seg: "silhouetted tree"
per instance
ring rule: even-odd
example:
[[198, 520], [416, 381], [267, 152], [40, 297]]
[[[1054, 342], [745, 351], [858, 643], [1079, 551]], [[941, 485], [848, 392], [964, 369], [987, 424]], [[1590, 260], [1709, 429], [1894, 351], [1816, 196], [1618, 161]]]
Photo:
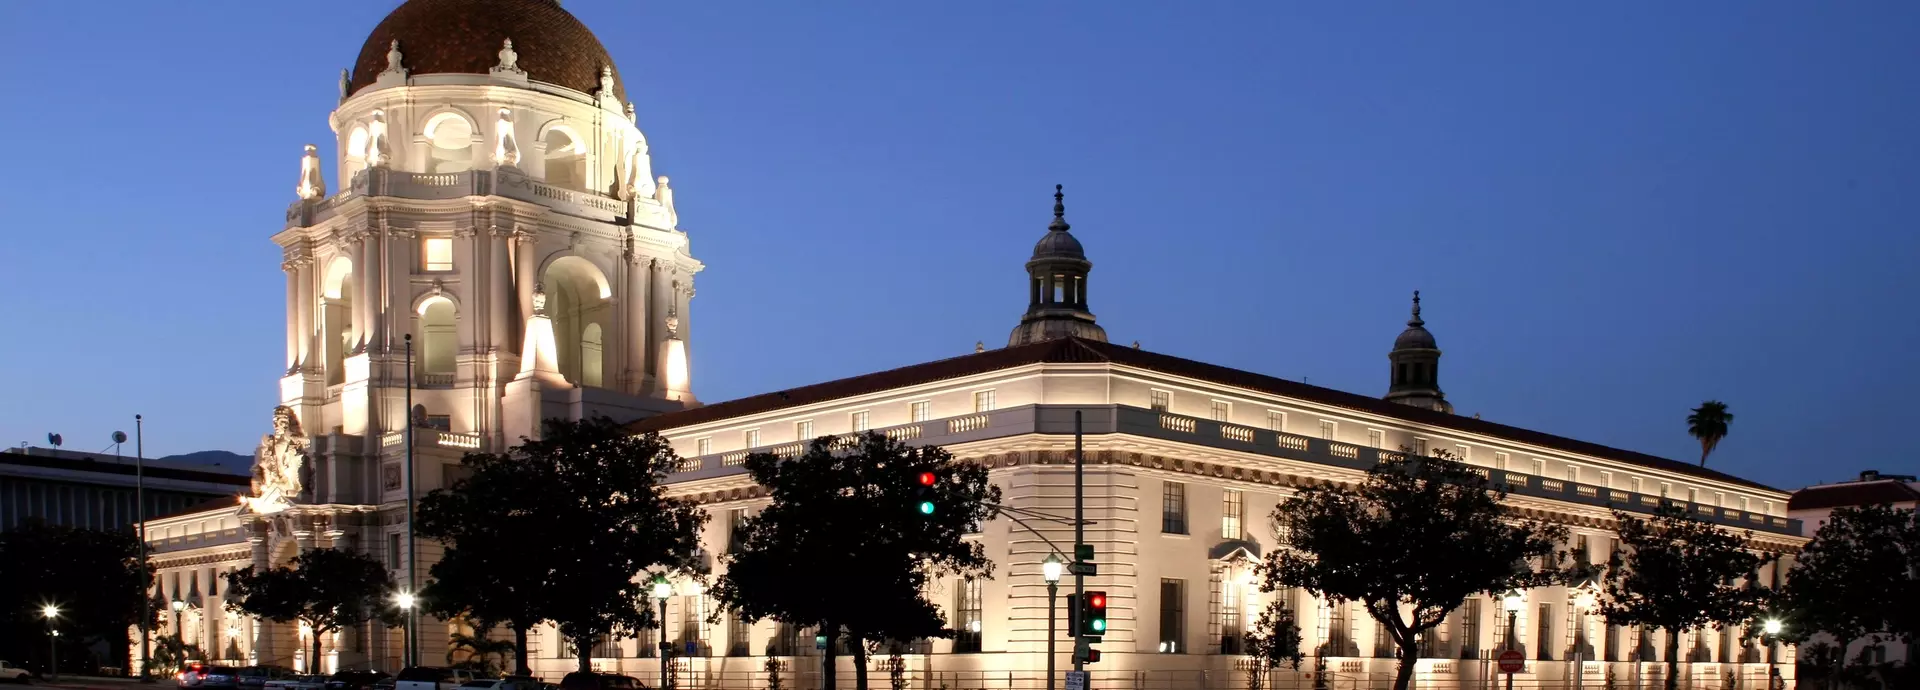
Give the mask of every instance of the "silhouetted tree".
[[41, 612], [48, 603], [59, 608], [57, 624], [63, 635], [89, 644], [103, 640], [123, 668], [129, 644], [129, 628], [139, 623], [142, 599], [152, 582], [150, 575], [142, 579], [137, 538], [129, 531], [107, 531], [52, 525], [32, 518], [12, 530], [0, 533], [0, 649], [46, 650], [47, 623]]
[[1698, 407], [1693, 409], [1687, 419], [1690, 434], [1700, 441], [1702, 449], [1700, 464], [1704, 468], [1708, 457], [1722, 439], [1728, 434], [1730, 425], [1734, 417], [1728, 410], [1727, 405], [1721, 401], [1708, 400]]
[[307, 668], [317, 669], [322, 650], [322, 640], [333, 632], [374, 620], [397, 626], [400, 622], [390, 603], [397, 589], [390, 573], [380, 561], [359, 552], [329, 548], [309, 550], [298, 555], [286, 566], [259, 570], [251, 565], [226, 575], [230, 594], [242, 612], [279, 622], [304, 621], [312, 631], [312, 654]]
[[1616, 510], [1617, 532], [1623, 550], [1610, 558], [1600, 609], [1609, 624], [1657, 627], [1667, 632], [1665, 682], [1667, 690], [1676, 689], [1680, 633], [1710, 626], [1729, 626], [1753, 620], [1769, 593], [1755, 582], [1743, 581], [1768, 559], [1748, 550], [1751, 532], [1733, 532], [1694, 518], [1684, 506], [1670, 504], [1660, 507], [1650, 519]]

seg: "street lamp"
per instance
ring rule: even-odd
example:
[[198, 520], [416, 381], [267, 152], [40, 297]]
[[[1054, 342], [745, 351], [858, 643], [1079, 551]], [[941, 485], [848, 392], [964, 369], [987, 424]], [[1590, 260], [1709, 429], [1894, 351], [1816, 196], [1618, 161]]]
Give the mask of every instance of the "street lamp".
[[57, 638], [59, 634], [57, 629], [53, 627], [55, 620], [59, 614], [59, 608], [52, 604], [47, 604], [42, 608], [42, 613], [46, 620], [49, 628], [50, 664], [49, 676], [52, 681], [58, 681], [57, 658]]
[[1769, 688], [1780, 688], [1784, 686], [1784, 682], [1780, 675], [1776, 664], [1777, 660], [1775, 645], [1777, 644], [1777, 639], [1783, 628], [1782, 622], [1776, 618], [1769, 618], [1763, 622], [1763, 629], [1768, 645]]
[[668, 677], [669, 653], [672, 648], [671, 643], [667, 641], [666, 621], [668, 599], [673, 595], [673, 587], [664, 574], [656, 574], [652, 580], [651, 593], [658, 603], [659, 614], [661, 663], [660, 687], [664, 690], [671, 690], [668, 684]]
[[[1517, 623], [1517, 615], [1525, 607], [1525, 597], [1518, 589], [1508, 591], [1503, 595], [1502, 604], [1508, 618], [1506, 630], [1508, 639], [1508, 651], [1516, 651], [1518, 637], [1516, 629]], [[1514, 682], [1514, 673], [1507, 673], [1507, 690], [1512, 690]]]
[[403, 667], [409, 667], [413, 665], [412, 626], [413, 617], [412, 612], [417, 602], [414, 594], [409, 591], [401, 591], [396, 594], [394, 598], [395, 605], [403, 611]]
[[183, 631], [182, 624], [183, 612], [187, 605], [186, 601], [176, 598], [171, 602], [170, 606], [174, 614], [174, 619], [176, 630], [176, 640], [183, 642]]
[[1049, 598], [1049, 611], [1047, 649], [1047, 690], [1053, 690], [1055, 681], [1055, 639], [1057, 634], [1055, 629], [1057, 584], [1062, 575], [1064, 562], [1059, 558], [1057, 553], [1050, 553], [1042, 563], [1042, 573], [1047, 586]]

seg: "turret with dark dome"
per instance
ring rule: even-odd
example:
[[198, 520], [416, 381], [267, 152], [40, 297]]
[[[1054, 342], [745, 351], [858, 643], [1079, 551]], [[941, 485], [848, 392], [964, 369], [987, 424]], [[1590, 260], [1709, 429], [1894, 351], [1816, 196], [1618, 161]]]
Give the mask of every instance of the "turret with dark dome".
[[1438, 362], [1441, 352], [1432, 333], [1426, 329], [1422, 317], [1419, 291], [1414, 291], [1411, 315], [1404, 331], [1395, 339], [1393, 350], [1389, 353], [1391, 384], [1385, 400], [1450, 413], [1454, 408], [1445, 399], [1437, 381]]
[[595, 35], [555, 0], [408, 0], [385, 18], [369, 34], [350, 73], [346, 96], [373, 85], [387, 66], [387, 55], [397, 42], [408, 75], [447, 74], [487, 75], [500, 61], [499, 55], [504, 42], [510, 40], [529, 81], [552, 84], [590, 95], [598, 89], [603, 68], [614, 68], [614, 96], [623, 104], [627, 99], [612, 59]]
[[1065, 219], [1063, 186], [1056, 185], [1054, 216], [1045, 235], [1036, 243], [1032, 257], [1026, 265], [1029, 276], [1030, 304], [1020, 323], [1010, 334], [1009, 347], [1070, 336], [1106, 342], [1106, 333], [1087, 309], [1087, 277], [1092, 265], [1087, 259], [1082, 245], [1070, 232], [1071, 227]]

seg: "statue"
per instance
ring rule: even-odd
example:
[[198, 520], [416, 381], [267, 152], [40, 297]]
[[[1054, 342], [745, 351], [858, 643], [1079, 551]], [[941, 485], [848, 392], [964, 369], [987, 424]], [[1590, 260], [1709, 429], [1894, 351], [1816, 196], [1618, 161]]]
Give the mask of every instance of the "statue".
[[517, 67], [517, 54], [514, 50], [512, 42], [510, 38], [503, 40], [503, 47], [498, 53], [499, 62], [491, 71], [496, 74], [521, 74], [525, 72]]
[[535, 282], [532, 298], [533, 312], [536, 315], [545, 315], [547, 296], [544, 290], [543, 283]]
[[368, 128], [369, 138], [366, 156], [368, 164], [373, 167], [386, 167], [389, 161], [386, 126], [383, 110], [373, 110]]
[[321, 198], [326, 195], [326, 187], [320, 168], [320, 162], [315, 145], [307, 144], [305, 148], [301, 163], [300, 181], [296, 191], [299, 197], [304, 200], [312, 200]]
[[669, 181], [667, 176], [662, 175], [657, 178], [657, 183], [654, 192], [654, 198], [661, 206], [667, 217], [667, 227], [672, 228], [677, 228], [677, 213], [674, 207], [673, 192], [669, 185]]
[[243, 505], [258, 514], [270, 514], [280, 512], [291, 506], [303, 489], [302, 475], [311, 441], [304, 436], [294, 410], [283, 405], [274, 408], [274, 432], [263, 436], [256, 454], [251, 487], [252, 495], [241, 499]]
[[403, 57], [398, 45], [397, 39], [390, 42], [390, 47], [387, 53], [387, 65], [381, 74], [396, 74], [404, 76], [406, 72], [403, 66]]
[[603, 65], [599, 77], [599, 86], [597, 95], [603, 98], [612, 98], [614, 95], [614, 81], [613, 70], [610, 65]]
[[343, 102], [347, 99], [350, 94], [350, 74], [348, 70], [343, 68], [340, 72], [338, 87], [339, 89], [339, 99]]
[[494, 161], [498, 166], [507, 167], [516, 166], [520, 159], [520, 155], [517, 149], [510, 110], [506, 108], [500, 108], [498, 112], [498, 121], [496, 127], [496, 150], [494, 154]]

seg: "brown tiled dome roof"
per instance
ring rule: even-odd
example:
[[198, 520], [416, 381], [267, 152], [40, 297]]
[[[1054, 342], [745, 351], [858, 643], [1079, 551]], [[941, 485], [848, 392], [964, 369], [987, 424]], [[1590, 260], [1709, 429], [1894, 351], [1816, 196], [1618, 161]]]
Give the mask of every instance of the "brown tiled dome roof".
[[[532, 81], [550, 83], [590, 94], [598, 89], [601, 67], [613, 65], [612, 59], [591, 31], [553, 0], [408, 0], [382, 20], [367, 37], [350, 75], [349, 94], [373, 84], [386, 66], [386, 56], [391, 42], [398, 39], [403, 65], [411, 75], [452, 73], [485, 75], [497, 64], [504, 39], [512, 39], [518, 65]], [[615, 68], [615, 95], [625, 103], [624, 87]]]

